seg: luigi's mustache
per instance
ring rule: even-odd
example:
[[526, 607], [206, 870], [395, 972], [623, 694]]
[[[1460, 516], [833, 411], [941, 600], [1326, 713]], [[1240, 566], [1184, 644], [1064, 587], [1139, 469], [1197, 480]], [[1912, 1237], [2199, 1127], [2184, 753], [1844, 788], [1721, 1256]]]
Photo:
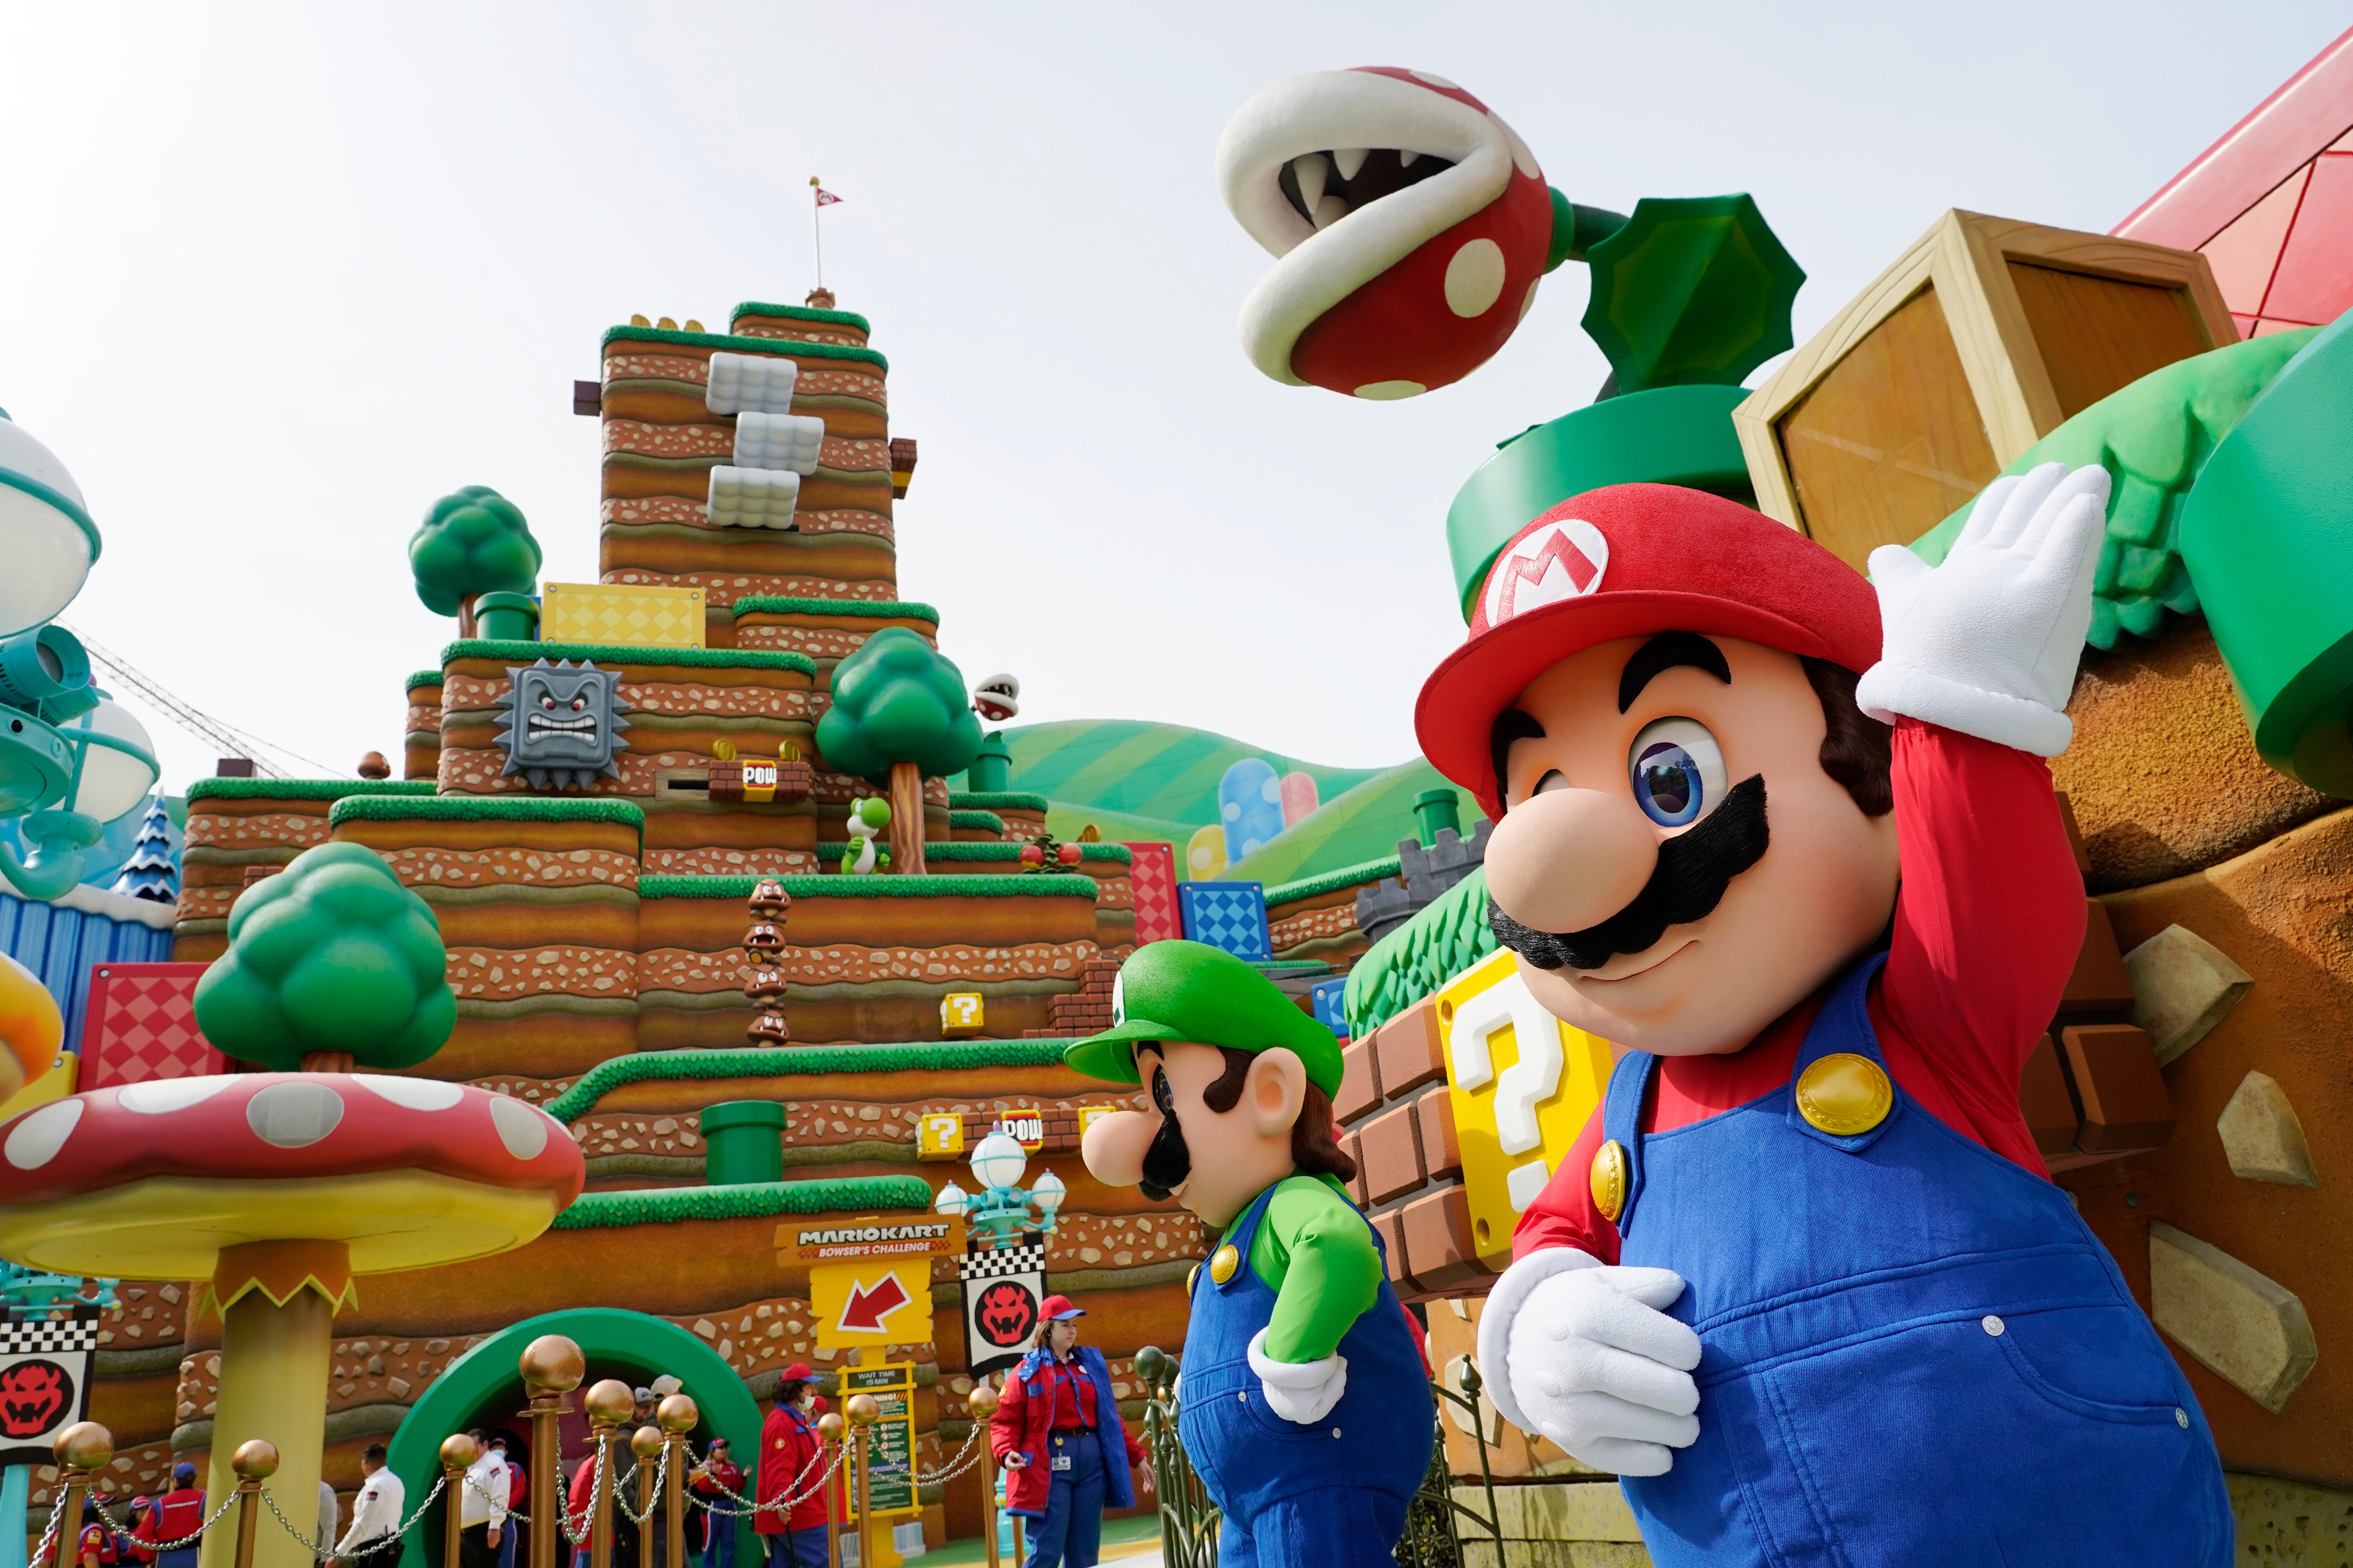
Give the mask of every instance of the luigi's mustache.
[[1614, 955], [1641, 953], [1655, 945], [1670, 927], [1699, 920], [1715, 910], [1731, 880], [1760, 861], [1769, 842], [1764, 780], [1757, 774], [1732, 788], [1717, 809], [1687, 832], [1660, 842], [1654, 871], [1640, 893], [1624, 907], [1596, 926], [1572, 933], [1548, 933], [1520, 924], [1488, 898], [1488, 922], [1497, 940], [1541, 969], [1589, 970], [1602, 968]]
[[1139, 1189], [1147, 1199], [1155, 1202], [1166, 1201], [1190, 1178], [1190, 1156], [1176, 1116], [1167, 1074], [1165, 1069], [1153, 1075], [1152, 1095], [1164, 1121], [1143, 1160]]

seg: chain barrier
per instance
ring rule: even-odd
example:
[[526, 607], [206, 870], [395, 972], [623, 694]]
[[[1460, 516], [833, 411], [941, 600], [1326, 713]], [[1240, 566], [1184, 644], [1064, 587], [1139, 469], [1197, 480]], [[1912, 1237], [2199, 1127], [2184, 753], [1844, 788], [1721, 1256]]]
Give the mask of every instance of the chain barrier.
[[37, 1552], [32, 1560], [36, 1565], [49, 1563], [58, 1542], [67, 1497], [70, 1489], [61, 1484], [58, 1488], [57, 1497], [51, 1507], [50, 1517]]
[[[649, 1498], [646, 1513], [641, 1515], [630, 1508], [627, 1496], [628, 1489], [616, 1482], [615, 1501], [619, 1510], [632, 1524], [642, 1526], [661, 1508], [670, 1457], [670, 1446], [666, 1443], [657, 1464], [651, 1485], [647, 1493]], [[642, 1465], [642, 1460], [632, 1466], [628, 1478], [637, 1478]]]
[[233, 1488], [224, 1498], [219, 1507], [190, 1534], [172, 1541], [153, 1542], [136, 1540], [130, 1517], [131, 1504], [127, 1499], [123, 1504], [124, 1513], [120, 1524], [106, 1510], [105, 1500], [92, 1493], [85, 1495], [100, 1514], [102, 1525], [119, 1536], [137, 1542], [140, 1550], [158, 1553], [195, 1544], [227, 1511], [234, 1502], [237, 1495]]
[[849, 1452], [851, 1444], [846, 1441], [834, 1446], [833, 1457], [817, 1480], [805, 1490], [795, 1490], [810, 1467], [823, 1454], [824, 1444], [803, 1466], [787, 1486], [786, 1494], [770, 1503], [761, 1503], [734, 1491], [705, 1473], [704, 1478], [713, 1489], [744, 1507], [739, 1510], [723, 1509], [699, 1499], [691, 1490], [688, 1495], [691, 1502], [711, 1515], [733, 1519], [748, 1517], [763, 1512], [782, 1512], [821, 1495]]
[[975, 1444], [987, 1423], [975, 1420], [971, 1425], [964, 1446], [939, 1467], [924, 1474], [919, 1467], [915, 1479], [918, 1485], [941, 1485], [962, 1475], [979, 1462], [980, 1455], [974, 1451]]

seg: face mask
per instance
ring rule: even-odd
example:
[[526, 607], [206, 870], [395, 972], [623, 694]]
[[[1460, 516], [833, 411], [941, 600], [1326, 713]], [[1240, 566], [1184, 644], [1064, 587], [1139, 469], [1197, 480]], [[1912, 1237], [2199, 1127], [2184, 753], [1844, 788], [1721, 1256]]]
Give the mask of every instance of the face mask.
[[1168, 1075], [1164, 1065], [1154, 1076], [1152, 1098], [1165, 1119], [1144, 1158], [1139, 1189], [1151, 1201], [1164, 1201], [1189, 1177], [1189, 1155], [1176, 1112]]

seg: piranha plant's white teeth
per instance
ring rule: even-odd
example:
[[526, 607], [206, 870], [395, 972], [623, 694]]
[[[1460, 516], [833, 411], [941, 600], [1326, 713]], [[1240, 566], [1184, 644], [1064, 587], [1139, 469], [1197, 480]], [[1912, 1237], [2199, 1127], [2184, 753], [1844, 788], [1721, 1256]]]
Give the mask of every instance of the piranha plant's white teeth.
[[779, 414], [790, 413], [798, 365], [789, 358], [720, 352], [712, 354], [705, 404], [712, 413], [723, 415], [751, 411]]
[[1333, 164], [1343, 182], [1354, 179], [1369, 156], [1370, 149], [1364, 147], [1336, 149], [1333, 154]]
[[1336, 194], [1324, 196], [1314, 208], [1314, 225], [1320, 230], [1327, 228], [1348, 215], [1350, 208], [1346, 200]]
[[788, 470], [803, 477], [816, 472], [826, 430], [822, 418], [748, 411], [738, 414], [733, 450], [734, 465], [740, 468], [777, 471]]
[[1301, 200], [1309, 212], [1314, 212], [1321, 202], [1331, 165], [1321, 154], [1307, 154], [1291, 161], [1290, 166], [1301, 195]]

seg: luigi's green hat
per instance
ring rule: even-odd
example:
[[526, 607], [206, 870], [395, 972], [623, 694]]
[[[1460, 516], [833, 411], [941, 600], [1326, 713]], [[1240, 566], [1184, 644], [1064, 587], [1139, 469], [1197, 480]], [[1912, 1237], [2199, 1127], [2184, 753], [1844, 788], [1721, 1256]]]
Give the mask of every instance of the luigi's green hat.
[[1344, 1072], [1339, 1044], [1327, 1027], [1316, 1022], [1252, 966], [1218, 948], [1189, 940], [1167, 939], [1146, 944], [1123, 962], [1113, 994], [1113, 1028], [1074, 1044], [1064, 1058], [1067, 1065], [1094, 1078], [1133, 1085], [1141, 1082], [1134, 1059], [1135, 1043], [1180, 1040], [1256, 1053], [1275, 1045], [1290, 1049], [1303, 1060], [1309, 1080], [1329, 1096], [1337, 1094]]

